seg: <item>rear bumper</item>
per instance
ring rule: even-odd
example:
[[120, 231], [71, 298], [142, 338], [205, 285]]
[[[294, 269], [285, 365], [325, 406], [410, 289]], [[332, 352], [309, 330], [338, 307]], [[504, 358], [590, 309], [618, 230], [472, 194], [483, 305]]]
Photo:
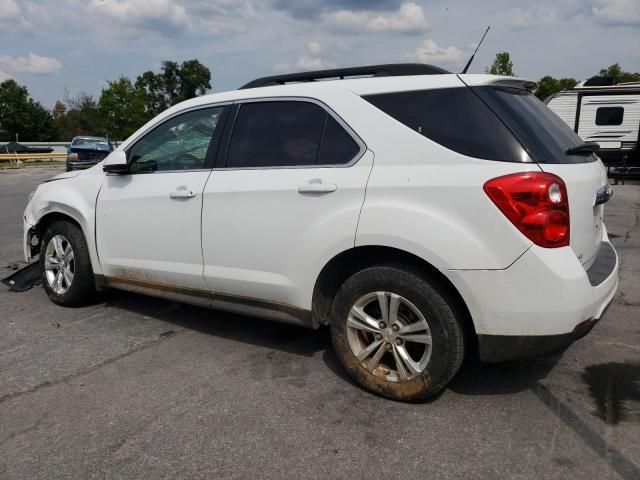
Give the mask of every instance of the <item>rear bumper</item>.
[[584, 270], [571, 248], [547, 249], [533, 246], [511, 266], [505, 270], [483, 271], [447, 271], [447, 275], [463, 297], [472, 316], [478, 337], [480, 359], [487, 361], [498, 361], [535, 356], [551, 352], [566, 346], [586, 334], [603, 315], [617, 291], [619, 261], [616, 253], [607, 239], [602, 244], [595, 263], [588, 271]]
[[572, 332], [554, 335], [522, 336], [478, 335], [478, 354], [482, 361], [489, 362], [497, 362], [534, 357], [564, 350], [575, 341], [588, 334], [599, 320], [586, 320], [576, 326]]

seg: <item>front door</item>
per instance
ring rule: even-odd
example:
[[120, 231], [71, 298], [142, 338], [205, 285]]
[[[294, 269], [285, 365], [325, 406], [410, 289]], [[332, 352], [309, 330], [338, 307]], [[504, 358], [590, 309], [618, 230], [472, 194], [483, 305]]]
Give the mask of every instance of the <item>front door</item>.
[[133, 144], [127, 151], [130, 167], [129, 174], [107, 175], [98, 197], [96, 211], [96, 233], [98, 254], [107, 282], [134, 282], [153, 287], [159, 285], [206, 291], [206, 285], [202, 275], [201, 216], [203, 189], [210, 174], [224, 107], [219, 106], [194, 110], [177, 115], [162, 123]]

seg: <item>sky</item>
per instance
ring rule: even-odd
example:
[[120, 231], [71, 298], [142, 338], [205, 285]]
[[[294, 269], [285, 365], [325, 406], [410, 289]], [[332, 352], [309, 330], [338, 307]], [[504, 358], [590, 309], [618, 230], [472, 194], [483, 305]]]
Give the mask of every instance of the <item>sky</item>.
[[517, 75], [536, 80], [543, 76], [587, 78], [609, 65], [618, 62], [625, 70], [640, 71], [640, 0], [463, 0], [457, 1], [377, 0], [0, 0], [0, 79], [13, 78], [28, 87], [30, 94], [48, 108], [65, 96], [85, 92], [97, 98], [107, 82], [124, 75], [133, 79], [145, 70], [159, 70], [162, 60], [182, 61], [195, 58], [212, 70], [212, 92], [234, 89], [257, 77], [279, 73], [336, 67], [401, 62], [421, 62], [437, 65], [454, 72], [462, 69], [487, 25], [492, 27], [469, 72], [483, 72], [497, 52], [509, 51]]

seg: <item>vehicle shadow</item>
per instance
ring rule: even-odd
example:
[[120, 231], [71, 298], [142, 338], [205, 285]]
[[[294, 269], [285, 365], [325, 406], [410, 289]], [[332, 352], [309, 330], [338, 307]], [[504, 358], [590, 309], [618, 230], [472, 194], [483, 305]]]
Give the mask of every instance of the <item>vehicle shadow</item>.
[[[333, 350], [328, 329], [324, 328], [315, 331], [300, 327], [237, 314], [191, 306], [170, 301], [126, 292], [109, 292], [105, 294], [104, 301], [108, 306], [129, 311], [180, 327], [206, 334], [305, 357], [311, 357], [318, 352], [323, 352], [322, 358], [326, 366], [342, 380], [356, 386], [354, 382], [341, 366]], [[481, 362], [473, 354], [466, 360], [458, 373], [448, 387], [453, 392], [464, 395], [499, 395], [519, 392], [538, 387], [538, 381], [546, 377], [562, 356], [561, 352], [536, 359], [490, 364]]]
[[317, 352], [331, 348], [328, 332], [324, 329], [316, 331], [294, 325], [285, 324], [253, 317], [213, 310], [127, 292], [105, 292], [102, 300], [106, 306], [128, 311], [183, 328], [214, 336], [307, 357], [311, 357]]
[[485, 363], [480, 361], [476, 355], [471, 355], [463, 364], [460, 370], [449, 385], [449, 389], [459, 394], [479, 396], [486, 395], [499, 395], [515, 393], [540, 387], [539, 381], [545, 378], [561, 359], [563, 351], [537, 358], [497, 363]]

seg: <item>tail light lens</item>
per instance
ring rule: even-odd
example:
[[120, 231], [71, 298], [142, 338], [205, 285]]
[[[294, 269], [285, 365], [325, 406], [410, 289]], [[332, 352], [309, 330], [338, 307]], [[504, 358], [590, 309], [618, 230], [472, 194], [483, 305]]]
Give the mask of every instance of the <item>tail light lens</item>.
[[548, 248], [554, 248], [568, 246], [570, 238], [570, 221], [568, 199], [566, 186], [562, 179], [553, 174], [541, 172], [527, 172], [503, 176], [487, 181], [484, 185], [484, 191], [498, 208], [523, 234], [537, 245]]

